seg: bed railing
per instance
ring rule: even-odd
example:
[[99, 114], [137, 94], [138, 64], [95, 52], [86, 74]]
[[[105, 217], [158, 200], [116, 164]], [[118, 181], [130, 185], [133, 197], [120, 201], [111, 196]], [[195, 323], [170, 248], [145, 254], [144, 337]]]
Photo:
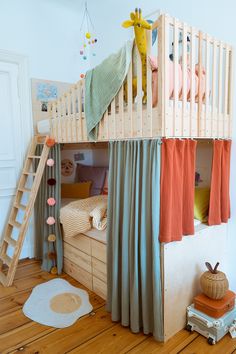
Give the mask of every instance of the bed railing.
[[[143, 105], [142, 98], [142, 67], [139, 54], [135, 45], [133, 52], [133, 61], [130, 66], [127, 78], [127, 84], [123, 84], [119, 92], [104, 115], [99, 125], [98, 141], [106, 141], [112, 139], [152, 138], [161, 136], [174, 137], [230, 138], [232, 130], [232, 112], [233, 54], [232, 47], [168, 15], [161, 15], [153, 25], [153, 30], [157, 29], [158, 34], [156, 43], [152, 46], [152, 32], [147, 30], [147, 41], [148, 45], [147, 56], [147, 102]], [[72, 86], [70, 91], [49, 106], [49, 111], [51, 119], [51, 133], [58, 142], [78, 142], [88, 141], [84, 111], [84, 78]], [[153, 75], [149, 61], [151, 54], [158, 62], [158, 78], [156, 83], [152, 83]], [[137, 93], [134, 98], [133, 83], [133, 77], [137, 78]], [[153, 108], [153, 92], [158, 94], [158, 104]], [[170, 84], [174, 88], [170, 98]], [[182, 88], [180, 93], [179, 88], [182, 80]], [[125, 89], [127, 98], [123, 99]], [[173, 57], [173, 61], [170, 60], [170, 53]], [[198, 84], [196, 71], [198, 71]], [[173, 72], [169, 69], [172, 65]]]

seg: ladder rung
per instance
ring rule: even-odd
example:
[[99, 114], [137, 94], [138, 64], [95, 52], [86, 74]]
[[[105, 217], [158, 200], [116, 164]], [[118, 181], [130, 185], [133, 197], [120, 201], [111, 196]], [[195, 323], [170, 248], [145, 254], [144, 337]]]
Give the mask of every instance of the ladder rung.
[[0, 272], [0, 284], [1, 282], [4, 287], [6, 284], [7, 278], [5, 274], [1, 271]]
[[23, 172], [24, 176], [25, 175], [31, 176], [30, 175], [34, 176], [37, 174], [34, 172]]
[[12, 226], [18, 228], [20, 228], [22, 224], [21, 224], [18, 222], [14, 220], [15, 221], [11, 220], [10, 219], [9, 224]]
[[21, 204], [14, 204], [14, 207], [18, 209], [25, 210], [26, 210], [26, 206]]
[[13, 239], [11, 237], [5, 236], [4, 241], [5, 241], [10, 245], [13, 247], [16, 247], [17, 242]]
[[4, 254], [0, 256], [0, 258], [3, 262], [4, 263], [8, 265], [10, 267], [12, 259], [13, 258], [11, 258], [6, 254]]
[[40, 159], [41, 157], [42, 156], [33, 155], [29, 155], [28, 158], [31, 159]]
[[20, 187], [22, 188], [18, 188], [18, 190], [24, 192], [29, 192], [27, 193], [31, 192], [31, 189], [24, 187]]

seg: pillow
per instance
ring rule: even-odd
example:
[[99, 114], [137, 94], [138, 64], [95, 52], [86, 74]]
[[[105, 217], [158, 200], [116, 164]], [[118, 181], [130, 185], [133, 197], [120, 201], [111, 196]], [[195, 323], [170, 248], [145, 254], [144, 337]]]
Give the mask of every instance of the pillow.
[[102, 191], [103, 196], [104, 195], [108, 195], [108, 183], [109, 171], [107, 170], [106, 172], [105, 179]]
[[66, 184], [61, 184], [61, 197], [64, 198], [78, 198], [82, 199], [87, 198], [90, 196], [90, 191], [92, 182], [90, 181], [82, 183]]
[[207, 222], [209, 206], [210, 192], [210, 188], [195, 188], [194, 207], [194, 218], [201, 221], [202, 222]]
[[90, 196], [100, 195], [104, 184], [107, 167], [102, 167], [90, 166], [79, 164], [77, 164], [76, 175], [76, 182], [83, 182], [92, 181], [92, 185], [90, 193]]

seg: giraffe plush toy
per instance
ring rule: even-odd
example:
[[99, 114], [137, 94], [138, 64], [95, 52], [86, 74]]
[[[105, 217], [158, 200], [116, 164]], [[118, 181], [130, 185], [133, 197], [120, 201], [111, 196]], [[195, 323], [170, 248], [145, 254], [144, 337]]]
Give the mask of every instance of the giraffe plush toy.
[[147, 66], [147, 62], [146, 58], [147, 50], [146, 30], [151, 30], [151, 26], [147, 21], [142, 18], [142, 13], [141, 9], [136, 8], [135, 11], [130, 14], [130, 20], [124, 21], [122, 25], [123, 27], [127, 28], [132, 26], [134, 27], [135, 37], [135, 41], [139, 51], [141, 57], [142, 67], [142, 81], [143, 99], [143, 103], [146, 103], [147, 95], [146, 78]]

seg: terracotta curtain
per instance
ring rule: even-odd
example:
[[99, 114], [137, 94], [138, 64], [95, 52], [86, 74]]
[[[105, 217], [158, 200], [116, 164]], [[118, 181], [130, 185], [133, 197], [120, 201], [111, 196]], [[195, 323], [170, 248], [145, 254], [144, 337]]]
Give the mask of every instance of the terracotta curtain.
[[222, 223], [222, 222], [226, 223], [230, 217], [230, 200], [229, 191], [230, 169], [231, 142], [231, 141], [229, 140], [213, 140], [213, 156], [212, 165], [211, 184], [210, 199], [209, 208], [208, 225], [218, 225]]
[[196, 149], [197, 142], [190, 139], [179, 140], [179, 139], [162, 139], [161, 158], [161, 195], [160, 218], [160, 231], [159, 238], [160, 242], [165, 242], [180, 241], [183, 235], [194, 235], [194, 201], [195, 171]]

